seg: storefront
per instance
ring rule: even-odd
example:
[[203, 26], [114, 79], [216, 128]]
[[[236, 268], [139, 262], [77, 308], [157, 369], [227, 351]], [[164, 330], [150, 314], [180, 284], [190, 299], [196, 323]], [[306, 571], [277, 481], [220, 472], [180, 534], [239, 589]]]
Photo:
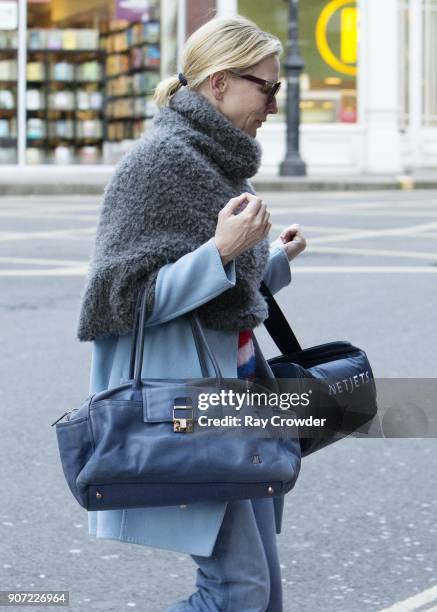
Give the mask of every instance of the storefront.
[[[183, 40], [209, 15], [245, 15], [280, 38], [286, 48], [288, 12], [288, 1], [281, 0], [112, 0], [0, 0], [0, 166], [10, 165], [111, 166], [150, 125], [156, 110], [153, 100], [153, 89], [160, 78], [176, 72]], [[299, 45], [305, 65], [301, 79], [301, 150], [310, 174], [325, 173], [402, 172], [411, 167], [437, 167], [437, 0], [300, 0]], [[285, 86], [278, 97], [279, 112], [264, 125], [258, 136], [264, 149], [262, 173], [275, 175], [285, 155]]]
[[164, 23], [160, 0], [133, 2], [126, 0], [74, 0], [0, 0], [0, 164], [113, 164], [126, 148], [148, 128], [156, 111], [153, 101], [153, 90], [164, 72], [176, 71], [177, 49], [176, 10], [172, 10], [170, 2], [164, 3]]
[[[301, 79], [301, 150], [310, 174], [322, 173], [343, 174], [403, 172], [413, 167], [437, 167], [437, 0], [299, 0], [299, 47], [305, 65]], [[252, 19], [263, 28], [276, 34], [286, 47], [288, 17], [286, 0], [255, 2], [251, 0], [224, 0], [218, 4], [222, 14], [240, 13]], [[264, 125], [258, 134], [264, 150], [263, 172], [277, 175], [278, 165], [285, 156], [284, 119], [285, 87], [279, 95], [279, 114]]]

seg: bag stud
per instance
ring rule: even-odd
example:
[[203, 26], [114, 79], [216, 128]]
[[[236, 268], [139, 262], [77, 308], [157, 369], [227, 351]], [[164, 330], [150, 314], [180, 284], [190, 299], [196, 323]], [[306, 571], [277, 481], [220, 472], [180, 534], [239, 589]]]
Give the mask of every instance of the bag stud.
[[267, 488], [267, 492], [269, 495], [273, 495], [274, 492], [274, 488], [270, 486]]
[[96, 499], [100, 500], [104, 497], [103, 496], [100, 492], [96, 492]]

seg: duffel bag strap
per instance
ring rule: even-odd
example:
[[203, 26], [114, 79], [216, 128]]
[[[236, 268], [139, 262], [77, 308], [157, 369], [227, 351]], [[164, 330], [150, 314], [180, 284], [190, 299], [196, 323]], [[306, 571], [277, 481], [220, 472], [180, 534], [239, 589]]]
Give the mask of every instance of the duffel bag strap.
[[282, 311], [266, 284], [262, 281], [260, 288], [261, 292], [266, 299], [268, 304], [269, 316], [264, 322], [265, 327], [281, 353], [285, 355], [300, 351], [302, 350], [301, 346]]

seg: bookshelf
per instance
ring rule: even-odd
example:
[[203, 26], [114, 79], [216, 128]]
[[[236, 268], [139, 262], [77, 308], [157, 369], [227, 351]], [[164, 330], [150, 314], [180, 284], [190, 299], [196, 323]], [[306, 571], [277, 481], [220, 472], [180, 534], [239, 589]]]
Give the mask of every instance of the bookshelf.
[[[79, 29], [29, 28], [27, 32], [26, 135], [26, 149], [27, 163], [115, 163], [134, 138], [138, 138], [148, 128], [157, 109], [153, 102], [153, 91], [159, 81], [161, 57], [159, 20], [131, 24], [115, 29], [109, 20], [99, 29], [83, 28]], [[0, 163], [15, 163], [17, 150], [17, 32], [0, 32]]]
[[111, 29], [101, 34], [100, 44], [106, 55], [105, 71], [106, 127], [106, 157], [110, 159], [113, 155], [117, 156], [123, 152], [124, 147], [123, 143], [137, 138], [148, 128], [157, 109], [153, 101], [153, 91], [159, 81], [161, 58], [160, 33], [160, 23], [157, 19], [142, 23], [135, 23], [123, 28]]

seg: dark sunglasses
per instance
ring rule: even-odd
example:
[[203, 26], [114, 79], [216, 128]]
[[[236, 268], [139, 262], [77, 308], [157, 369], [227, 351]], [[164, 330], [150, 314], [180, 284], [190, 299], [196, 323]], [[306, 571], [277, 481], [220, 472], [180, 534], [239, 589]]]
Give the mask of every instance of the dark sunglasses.
[[250, 75], [241, 75], [233, 71], [229, 70], [230, 73], [240, 78], [242, 78], [261, 85], [263, 86], [262, 92], [267, 94], [266, 106], [270, 104], [278, 92], [281, 86], [281, 82], [273, 83], [257, 77]]

